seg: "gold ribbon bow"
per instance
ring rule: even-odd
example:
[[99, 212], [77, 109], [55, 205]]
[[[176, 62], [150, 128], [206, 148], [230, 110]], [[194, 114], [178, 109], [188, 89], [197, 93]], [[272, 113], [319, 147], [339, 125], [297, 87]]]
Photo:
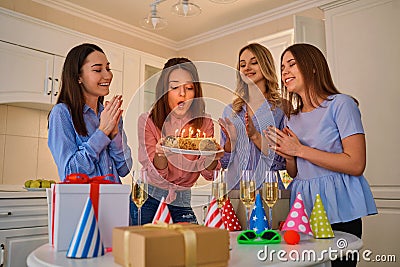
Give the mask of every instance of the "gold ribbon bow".
[[[192, 230], [185, 227], [179, 224], [168, 224], [157, 220], [155, 224], [151, 224], [151, 223], [143, 225], [143, 227], [148, 228], [163, 229], [174, 230], [179, 232], [183, 234], [185, 249], [185, 267], [195, 267], [197, 258], [197, 250], [196, 233]], [[124, 247], [125, 249], [124, 253], [126, 266], [130, 266], [129, 263], [129, 246], [127, 245], [129, 240], [130, 231], [125, 231], [124, 235], [125, 245]]]

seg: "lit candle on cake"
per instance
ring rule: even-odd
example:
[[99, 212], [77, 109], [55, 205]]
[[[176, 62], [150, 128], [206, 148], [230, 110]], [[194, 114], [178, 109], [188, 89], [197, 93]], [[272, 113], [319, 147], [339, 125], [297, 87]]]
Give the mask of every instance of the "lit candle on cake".
[[194, 133], [194, 132], [192, 128], [193, 127], [189, 127], [189, 136], [187, 137], [192, 138]]
[[177, 137], [179, 132], [179, 129], [176, 129], [175, 132], [175, 137]]
[[198, 129], [197, 128], [196, 138], [199, 138], [201, 133], [202, 132]]
[[184, 136], [185, 129], [182, 129], [181, 134], [181, 138], [185, 137]]
[[203, 138], [206, 138], [206, 134], [207, 133], [203, 132]]

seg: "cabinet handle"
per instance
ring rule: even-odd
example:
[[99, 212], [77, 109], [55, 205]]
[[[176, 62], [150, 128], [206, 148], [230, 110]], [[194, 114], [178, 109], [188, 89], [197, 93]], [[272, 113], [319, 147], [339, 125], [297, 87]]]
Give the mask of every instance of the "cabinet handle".
[[50, 95], [52, 90], [52, 78], [50, 77], [49, 76], [46, 84], [46, 91], [47, 95]]
[[0, 217], [5, 217], [13, 215], [12, 214], [12, 212], [10, 211], [8, 212], [2, 212], [0, 213]]
[[203, 220], [202, 221], [204, 222], [202, 222], [204, 225], [205, 221], [207, 215], [208, 205], [205, 205], [202, 207], [203, 211]]
[[60, 79], [56, 78], [54, 80], [53, 90], [54, 88], [54, 96], [57, 96], [59, 92], [59, 80]]
[[1, 244], [0, 247], [0, 267], [3, 267], [4, 265], [4, 252], [5, 248], [4, 244]]

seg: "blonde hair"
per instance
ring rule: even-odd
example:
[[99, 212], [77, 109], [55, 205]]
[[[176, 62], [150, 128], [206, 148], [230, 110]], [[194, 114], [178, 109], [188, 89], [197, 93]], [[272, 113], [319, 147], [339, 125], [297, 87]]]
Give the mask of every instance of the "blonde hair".
[[280, 94], [279, 89], [278, 79], [276, 73], [274, 62], [271, 52], [265, 47], [261, 45], [256, 43], [252, 43], [242, 48], [239, 52], [237, 67], [237, 85], [235, 93], [235, 97], [232, 104], [232, 107], [235, 112], [238, 113], [242, 111], [244, 105], [249, 99], [248, 85], [242, 80], [240, 73], [240, 57], [245, 50], [248, 50], [253, 53], [260, 67], [261, 71], [263, 75], [266, 80], [266, 98], [270, 103], [273, 111], [276, 107], [280, 107], [282, 103]]

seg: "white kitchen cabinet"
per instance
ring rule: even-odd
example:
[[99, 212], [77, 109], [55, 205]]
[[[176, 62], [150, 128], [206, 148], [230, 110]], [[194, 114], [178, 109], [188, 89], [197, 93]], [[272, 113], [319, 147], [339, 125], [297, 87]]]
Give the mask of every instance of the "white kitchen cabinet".
[[191, 191], [192, 192], [191, 201], [191, 205], [196, 217], [199, 224], [204, 224], [209, 204], [211, 200], [211, 187], [207, 186], [205, 186], [201, 188], [199, 187], [193, 187]]
[[0, 103], [19, 102], [26, 102], [54, 104], [59, 92], [59, 84], [62, 67], [64, 59], [59, 56], [0, 41], [0, 56], [2, 59], [2, 64], [0, 64], [0, 78], [2, 82], [0, 85]]
[[[157, 82], [157, 76], [154, 77], [153, 75], [160, 72], [166, 59], [154, 56], [127, 52], [124, 56], [124, 103], [128, 104], [124, 109], [124, 125], [129, 145], [131, 149], [133, 158], [138, 159], [138, 152], [137, 123], [139, 115], [144, 112], [149, 110], [155, 99], [155, 86]], [[140, 167], [138, 162], [134, 161], [133, 166], [133, 170], [138, 170]]]
[[144, 111], [150, 111], [153, 104], [155, 100], [155, 91], [160, 72], [162, 70], [165, 60], [161, 58], [154, 57], [150, 57], [142, 56], [141, 59], [141, 69], [140, 67], [141, 75], [140, 74], [141, 82], [141, 86], [140, 90], [142, 102], [141, 108], [142, 107]]
[[8, 267], [19, 266], [26, 266], [26, 259], [30, 252], [42, 245], [48, 242], [48, 209], [45, 192], [0, 192], [0, 266]]

